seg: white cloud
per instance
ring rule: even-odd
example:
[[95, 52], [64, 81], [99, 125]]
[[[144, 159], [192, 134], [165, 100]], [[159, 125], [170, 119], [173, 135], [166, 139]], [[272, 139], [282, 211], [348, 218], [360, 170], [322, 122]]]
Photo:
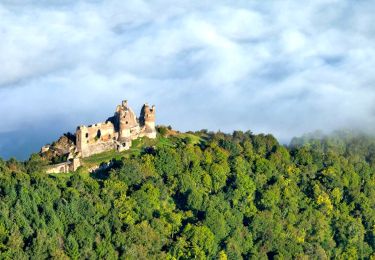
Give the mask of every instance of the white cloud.
[[[127, 98], [136, 110], [144, 102], [156, 103], [158, 110], [158, 121], [185, 130], [205, 128], [228, 131], [240, 128], [273, 133], [284, 141], [293, 136], [317, 129], [330, 130], [342, 127], [354, 127], [374, 131], [375, 76], [372, 71], [375, 64], [375, 30], [373, 26], [375, 6], [369, 2], [337, 1], [320, 0], [307, 3], [299, 1], [248, 2], [215, 1], [215, 5], [204, 1], [172, 1], [161, 0], [150, 2], [138, 0], [114, 1], [51, 1], [2, 1], [0, 3], [0, 116], [2, 120], [0, 132], [25, 131], [24, 126], [59, 120], [74, 130], [75, 125], [105, 119], [122, 98]], [[0, 155], [5, 154], [7, 147], [3, 145]], [[49, 129], [46, 125], [40, 134]], [[40, 142], [52, 141], [40, 138]]]
[[301, 32], [297, 31], [286, 31], [282, 34], [281, 38], [283, 46], [283, 49], [288, 53], [290, 53], [302, 50], [303, 51], [306, 44], [307, 39], [306, 38]]

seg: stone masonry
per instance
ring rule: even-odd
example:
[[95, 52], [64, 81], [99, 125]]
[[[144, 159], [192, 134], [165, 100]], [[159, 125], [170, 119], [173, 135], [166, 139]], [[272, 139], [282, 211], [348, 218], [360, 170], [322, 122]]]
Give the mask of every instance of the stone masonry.
[[[110, 117], [104, 122], [86, 126], [80, 125], [77, 129], [74, 137], [76, 142], [69, 147], [68, 160], [67, 162], [59, 165], [52, 165], [47, 172], [66, 172], [73, 169], [77, 163], [77, 158], [84, 158], [96, 154], [111, 150], [123, 151], [130, 148], [133, 140], [141, 137], [156, 138], [155, 117], [155, 106], [149, 107], [149, 104], [144, 104], [141, 110], [140, 116], [138, 119], [125, 99], [122, 104], [117, 106], [114, 116]], [[42, 155], [53, 148], [50, 146], [43, 146], [41, 153]]]
[[155, 106], [149, 107], [147, 104], [143, 105], [139, 119], [136, 116], [132, 109], [128, 105], [127, 101], [123, 101], [122, 104], [117, 106], [116, 111], [113, 117], [108, 118], [106, 122], [88, 126], [78, 126], [76, 133], [76, 142], [77, 152], [80, 153], [82, 158], [95, 154], [114, 149], [121, 151], [129, 149], [133, 140], [141, 137], [156, 138], [155, 119]]

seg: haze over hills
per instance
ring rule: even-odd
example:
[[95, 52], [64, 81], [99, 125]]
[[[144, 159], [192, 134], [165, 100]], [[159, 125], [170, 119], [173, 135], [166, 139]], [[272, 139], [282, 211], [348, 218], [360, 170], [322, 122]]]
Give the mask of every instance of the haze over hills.
[[0, 156], [26, 158], [24, 151], [36, 151], [42, 145], [58, 138], [61, 132], [74, 131], [77, 125], [99, 121], [111, 111], [121, 97], [126, 96], [137, 108], [147, 99], [159, 108], [158, 124], [171, 125], [182, 131], [205, 129], [228, 131], [251, 129], [254, 133], [271, 133], [284, 143], [288, 143], [291, 138], [318, 129], [326, 131], [350, 127], [375, 132], [374, 110], [375, 82], [372, 69], [375, 65], [374, 33], [373, 28], [375, 7], [372, 1], [334, 1], [320, 0], [307, 2], [297, 1], [241, 1], [234, 3], [216, 0], [214, 4], [200, 1], [178, 2], [159, 1], [147, 2], [139, 0], [129, 1], [41, 1], [35, 3], [26, 0], [1, 1], [0, 6], [2, 41], [0, 47], [0, 60], [4, 62], [0, 69], [0, 150]]

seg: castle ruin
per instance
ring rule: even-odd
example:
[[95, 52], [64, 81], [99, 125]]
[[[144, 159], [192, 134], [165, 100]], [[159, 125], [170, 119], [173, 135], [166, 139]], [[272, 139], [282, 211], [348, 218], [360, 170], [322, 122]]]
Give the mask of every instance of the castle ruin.
[[[82, 125], [77, 128], [75, 135], [69, 137], [73, 140], [63, 142], [63, 145], [56, 144], [52, 146], [46, 146], [42, 147], [41, 154], [51, 153], [59, 156], [66, 155], [68, 159], [67, 162], [56, 165], [51, 165], [46, 172], [64, 172], [76, 170], [81, 162], [76, 158], [84, 158], [96, 154], [111, 150], [116, 150], [120, 152], [130, 148], [133, 140], [141, 137], [156, 138], [155, 117], [155, 106], [150, 107], [147, 103], [143, 105], [139, 118], [137, 118], [133, 110], [128, 105], [127, 101], [123, 100], [121, 105], [117, 106], [114, 116], [110, 117], [104, 122], [86, 126]], [[63, 137], [57, 142], [62, 144]]]
[[76, 133], [76, 142], [77, 152], [80, 153], [82, 158], [106, 151], [114, 149], [121, 151], [129, 149], [133, 140], [141, 137], [156, 138], [155, 119], [155, 106], [149, 107], [147, 104], [143, 105], [139, 118], [137, 118], [134, 112], [128, 105], [127, 101], [123, 101], [122, 104], [117, 106], [115, 114], [105, 122], [87, 126], [78, 126]]

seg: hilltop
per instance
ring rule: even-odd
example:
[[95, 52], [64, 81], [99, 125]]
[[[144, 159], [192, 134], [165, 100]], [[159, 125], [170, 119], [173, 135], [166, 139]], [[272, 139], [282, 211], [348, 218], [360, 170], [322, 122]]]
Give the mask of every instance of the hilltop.
[[[14, 160], [0, 161], [0, 258], [4, 259], [70, 259], [192, 259], [266, 259], [315, 258], [369, 259], [374, 256], [375, 244], [375, 137], [343, 134], [318, 138], [306, 137], [295, 139], [291, 146], [283, 146], [271, 135], [255, 135], [250, 132], [237, 131], [232, 134], [205, 132], [178, 133], [165, 127], [159, 127], [156, 139], [142, 138], [135, 140], [128, 151], [111, 151], [83, 158], [83, 165], [74, 172], [45, 174], [45, 159], [35, 154], [25, 164]], [[88, 168], [101, 164], [107, 166], [90, 173]]]
[[[119, 160], [122, 158], [129, 158], [141, 155], [143, 152], [165, 147], [169, 147], [171, 148], [176, 147], [176, 143], [181, 142], [189, 142], [193, 144], [204, 144], [207, 137], [207, 131], [183, 133], [172, 129], [170, 126], [156, 126], [157, 135], [153, 138], [145, 137], [141, 137], [134, 139], [128, 149], [120, 151], [113, 149], [97, 153], [80, 159], [80, 166], [75, 170], [60, 172], [50, 172], [49, 170], [56, 165], [64, 164], [68, 158], [70, 147], [74, 144], [70, 133], [65, 134], [49, 146], [52, 148], [45, 152], [41, 151], [40, 153], [33, 155], [33, 158], [37, 158], [43, 163], [43, 170], [50, 174], [54, 174], [58, 175], [62, 173], [71, 173], [77, 170], [90, 173], [98, 169], [102, 166], [110, 165], [113, 160]], [[62, 151], [60, 153], [55, 151]]]

